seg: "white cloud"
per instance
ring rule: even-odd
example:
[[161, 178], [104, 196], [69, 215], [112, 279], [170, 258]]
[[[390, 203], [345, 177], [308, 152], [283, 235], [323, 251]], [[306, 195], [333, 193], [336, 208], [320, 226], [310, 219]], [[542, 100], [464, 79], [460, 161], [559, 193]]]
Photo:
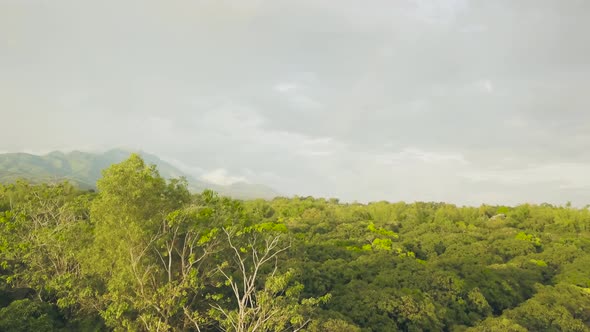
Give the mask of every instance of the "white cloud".
[[475, 83], [476, 88], [480, 91], [484, 93], [490, 94], [494, 92], [495, 88], [493, 83], [491, 80], [487, 79], [483, 79]]
[[246, 178], [242, 176], [236, 176], [228, 174], [227, 169], [219, 168], [201, 175], [201, 179], [215, 184], [222, 185], [229, 185], [240, 182], [249, 182]]
[[[347, 199], [437, 199], [460, 202], [476, 197], [482, 201], [539, 198], [590, 201], [590, 191], [571, 192], [572, 188], [589, 185], [585, 172], [589, 146], [590, 100], [584, 86], [590, 86], [588, 59], [590, 49], [575, 37], [589, 30], [589, 1], [550, 1], [521, 3], [510, 0], [477, 3], [466, 0], [376, 0], [369, 5], [357, 0], [245, 1], [205, 1], [172, 4], [148, 1], [139, 11], [129, 3], [117, 2], [117, 12], [104, 2], [40, 1], [8, 1], [10, 9], [28, 13], [0, 21], [0, 41], [4, 35], [13, 42], [0, 53], [0, 112], [5, 125], [0, 133], [2, 151], [48, 151], [62, 147], [80, 149], [128, 146], [183, 161], [185, 170], [198, 177], [204, 174], [225, 183], [245, 177], [254, 183], [265, 183], [284, 193], [323, 195], [330, 193]], [[572, 18], [570, 24], [562, 24], [564, 17]]]
[[428, 23], [435, 24], [449, 23], [453, 21], [459, 13], [467, 9], [468, 5], [467, 0], [447, 0], [443, 1], [433, 0], [420, 0], [412, 2], [415, 6], [411, 12], [415, 17]]
[[460, 164], [466, 164], [470, 163], [461, 154], [432, 152], [421, 150], [416, 148], [408, 147], [399, 152], [382, 154], [378, 155], [377, 158], [378, 162], [391, 165], [396, 164], [402, 164], [410, 162], [415, 162], [417, 161], [428, 164], [447, 164], [451, 163]]
[[504, 124], [508, 127], [519, 129], [525, 128], [528, 124], [528, 121], [524, 116], [517, 114], [510, 116], [504, 121]]
[[319, 102], [308, 96], [301, 94], [297, 94], [299, 95], [295, 95], [290, 98], [290, 102], [298, 109], [317, 109], [321, 108], [322, 104]]
[[587, 170], [590, 168], [590, 164], [578, 163], [551, 163], [542, 165], [536, 165], [521, 169], [487, 170], [472, 171], [462, 175], [466, 178], [474, 182], [486, 182], [507, 185], [529, 185], [543, 183], [559, 183], [559, 187], [563, 189], [568, 188], [590, 187], [590, 174]]
[[342, 146], [331, 138], [327, 137], [319, 138], [312, 138], [300, 136], [298, 140], [299, 140], [299, 146], [296, 151], [297, 154], [303, 156], [317, 157], [333, 155], [337, 151], [342, 150]]
[[166, 134], [173, 130], [174, 126], [174, 122], [170, 119], [155, 115], [151, 115], [146, 118], [146, 123], [151, 132]]
[[274, 86], [274, 90], [279, 92], [284, 93], [295, 90], [298, 88], [298, 85], [294, 83], [290, 82], [285, 82], [281, 83], [278, 83], [278, 84]]
[[159, 156], [161, 159], [167, 162], [176, 167], [182, 171], [197, 178], [201, 176], [205, 171], [203, 168], [191, 165], [188, 164], [177, 159], [168, 157], [166, 156]]
[[303, 91], [311, 89], [305, 81], [316, 81], [316, 77], [309, 73], [302, 73], [298, 75], [303, 82], [284, 82], [276, 84], [273, 89], [283, 95], [289, 104], [296, 110], [303, 110], [318, 109], [323, 105]]

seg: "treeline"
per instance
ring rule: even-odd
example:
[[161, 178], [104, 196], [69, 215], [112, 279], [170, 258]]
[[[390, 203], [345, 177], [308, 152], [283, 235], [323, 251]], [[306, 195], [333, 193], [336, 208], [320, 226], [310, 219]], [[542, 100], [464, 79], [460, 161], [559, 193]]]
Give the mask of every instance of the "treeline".
[[183, 179], [167, 181], [135, 154], [129, 160], [106, 169], [97, 184], [98, 192], [80, 191], [68, 184], [34, 185], [22, 181], [9, 185], [0, 185], [0, 331], [308, 331], [312, 332], [403, 331], [590, 331], [590, 210], [542, 205], [460, 207], [442, 203], [402, 203], [340, 204], [337, 199], [279, 198], [272, 200], [237, 201], [208, 192], [191, 196]]

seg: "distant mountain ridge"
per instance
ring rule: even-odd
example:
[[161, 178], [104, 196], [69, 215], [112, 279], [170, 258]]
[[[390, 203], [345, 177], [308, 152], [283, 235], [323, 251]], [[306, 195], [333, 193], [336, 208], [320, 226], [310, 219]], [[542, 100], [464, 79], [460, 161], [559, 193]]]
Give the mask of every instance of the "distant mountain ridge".
[[97, 181], [101, 176], [101, 171], [113, 164], [122, 162], [134, 152], [139, 154], [147, 164], [155, 164], [163, 177], [172, 178], [185, 177], [189, 183], [189, 189], [193, 192], [200, 192], [206, 189], [210, 189], [224, 195], [239, 199], [252, 199], [256, 198], [271, 199], [280, 195], [270, 187], [264, 185], [239, 182], [229, 185], [220, 185], [200, 180], [182, 171], [154, 155], [139, 151], [129, 151], [121, 149], [114, 149], [101, 153], [93, 153], [77, 151], [68, 152], [54, 151], [44, 155], [37, 155], [26, 153], [10, 153], [0, 154], [0, 183], [11, 183], [21, 178], [34, 182], [55, 182], [67, 180], [84, 189], [94, 189]]

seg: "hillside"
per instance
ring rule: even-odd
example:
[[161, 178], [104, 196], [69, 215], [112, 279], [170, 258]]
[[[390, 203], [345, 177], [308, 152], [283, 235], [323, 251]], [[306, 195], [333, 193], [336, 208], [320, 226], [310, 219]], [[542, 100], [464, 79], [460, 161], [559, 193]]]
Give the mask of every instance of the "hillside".
[[[114, 149], [103, 153], [92, 153], [76, 151], [65, 153], [56, 151], [43, 155], [36, 155], [25, 153], [12, 153], [0, 154], [0, 183], [11, 183], [21, 178], [37, 183], [52, 182], [67, 180], [84, 189], [94, 189], [96, 181], [101, 177], [101, 171], [111, 165], [125, 160], [131, 152], [120, 149]], [[241, 182], [228, 185], [220, 185], [200, 180], [182, 171], [170, 164], [151, 154], [140, 152], [141, 157], [148, 163], [156, 165], [161, 175], [166, 178], [175, 178], [183, 176], [188, 180], [191, 191], [196, 192], [201, 192], [206, 189], [211, 189], [221, 194], [239, 199], [252, 199], [256, 198], [271, 199], [279, 195], [276, 191], [265, 185]]]

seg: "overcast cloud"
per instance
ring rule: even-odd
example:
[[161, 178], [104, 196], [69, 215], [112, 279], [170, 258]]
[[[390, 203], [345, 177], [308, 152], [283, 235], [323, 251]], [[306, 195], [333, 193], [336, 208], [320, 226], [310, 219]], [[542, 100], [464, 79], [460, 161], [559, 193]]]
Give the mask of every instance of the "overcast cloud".
[[0, 151], [98, 150], [119, 147], [147, 150], [202, 178], [224, 184], [241, 181], [267, 184], [282, 193], [334, 197], [349, 201], [404, 200], [448, 201], [460, 204], [540, 202], [590, 204], [590, 0], [376, 0], [372, 1], [344, 0], [250, 1], [202, 0], [130, 1], [0, 0]]

